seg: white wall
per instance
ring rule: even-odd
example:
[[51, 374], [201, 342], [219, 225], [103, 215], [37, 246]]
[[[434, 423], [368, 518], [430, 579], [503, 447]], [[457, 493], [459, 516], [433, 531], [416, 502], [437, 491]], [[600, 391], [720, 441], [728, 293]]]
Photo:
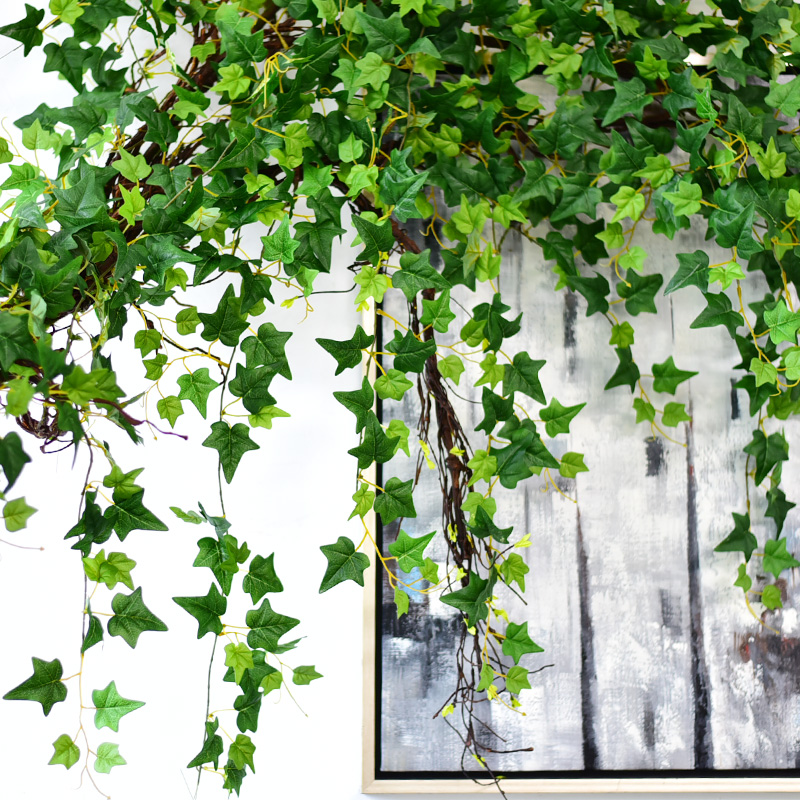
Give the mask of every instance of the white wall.
[[[277, 378], [273, 385], [279, 406], [291, 412], [291, 419], [277, 419], [272, 430], [252, 433], [262, 450], [248, 454], [225, 499], [233, 533], [263, 556], [276, 551], [276, 566], [286, 591], [271, 598], [276, 610], [302, 619], [296, 634], [308, 637], [285, 659], [293, 664], [314, 664], [325, 678], [293, 691], [307, 717], [285, 696], [265, 701], [255, 741], [257, 774], [245, 780], [243, 798], [282, 797], [351, 800], [360, 796], [362, 591], [350, 582], [322, 596], [316, 593], [326, 563], [318, 548], [344, 534], [358, 541], [358, 526], [348, 522], [356, 466], [346, 451], [356, 443], [351, 415], [331, 397], [332, 390], [357, 388], [360, 377], [355, 369], [334, 379], [333, 360], [313, 343], [313, 337], [349, 338], [357, 320], [351, 296], [325, 295], [315, 299], [316, 313], [300, 325], [304, 309], [270, 309], [269, 317], [279, 329], [296, 331], [287, 349], [295, 376], [291, 384]], [[197, 642], [195, 622], [170, 599], [173, 595], [205, 594], [212, 578], [206, 569], [190, 569], [202, 529], [175, 521], [167, 506], [193, 507], [199, 499], [211, 513], [219, 513], [214, 452], [200, 446], [207, 424], [188, 411], [177, 428], [190, 436], [189, 443], [167, 435], [136, 449], [110, 425], [95, 432], [109, 439], [115, 456], [125, 471], [144, 465], [145, 504], [172, 527], [168, 533], [134, 531], [123, 544], [110, 540], [105, 549], [122, 550], [138, 562], [133, 574], [148, 606], [169, 625], [170, 633], [144, 633], [135, 651], [111, 636], [87, 653], [83, 679], [83, 705], [91, 706], [91, 692], [115, 680], [121, 695], [146, 702], [145, 707], [122, 719], [119, 734], [94, 728], [92, 711], [83, 712], [83, 722], [93, 748], [103, 741], [117, 742], [129, 765], [95, 777], [103, 792], [117, 800], [192, 797], [197, 773], [183, 767], [200, 749], [211, 636]], [[44, 551], [18, 549], [0, 542], [0, 603], [5, 625], [0, 661], [0, 695], [31, 675], [31, 656], [62, 661], [66, 676], [78, 671], [83, 583], [80, 557], [62, 537], [76, 520], [78, 498], [87, 463], [85, 446], [72, 470], [72, 452], [34, 459], [12, 492], [39, 509], [25, 531], [0, 537], [18, 544], [45, 547]], [[68, 681], [69, 697], [44, 718], [38, 703], [0, 702], [0, 796], [17, 800], [97, 797], [87, 777], [78, 788], [81, 762], [70, 770], [47, 766], [56, 737], [78, 730], [78, 688], [76, 679]], [[0, 60], [3, 89], [0, 112], [6, 126], [41, 103], [68, 105], [73, 90], [52, 73], [44, 74], [41, 50], [23, 60], [21, 48]], [[143, 374], [132, 353], [132, 331], [114, 357], [124, 387], [134, 394]], [[212, 681], [212, 710], [230, 707], [234, 694], [222, 688], [221, 642]], [[24, 16], [24, 0], [5, 0], [0, 7], [0, 26]], [[206, 774], [201, 783], [199, 798], [224, 797], [218, 777]], [[113, 592], [100, 587], [92, 605], [97, 610], [108, 610]], [[246, 604], [225, 613], [225, 621], [243, 620]], [[222, 714], [223, 726], [235, 737], [234, 714]], [[0, 38], [0, 57], [13, 50], [14, 41]], [[345, 285], [350, 275], [331, 281], [320, 289]], [[34, 456], [36, 442], [26, 435], [23, 445]], [[0, 424], [2, 434], [15, 428], [9, 420]]]

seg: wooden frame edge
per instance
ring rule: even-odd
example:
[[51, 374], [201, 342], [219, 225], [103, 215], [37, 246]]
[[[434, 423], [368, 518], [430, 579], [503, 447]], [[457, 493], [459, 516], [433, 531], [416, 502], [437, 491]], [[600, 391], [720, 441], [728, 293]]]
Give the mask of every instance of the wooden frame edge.
[[[697, 793], [800, 793], [800, 780], [776, 778], [713, 778], [675, 778], [669, 779], [647, 778], [640, 779], [582, 778], [556, 780], [546, 779], [510, 779], [502, 783], [503, 791], [508, 794], [528, 793], [532, 794], [651, 793], [655, 794], [692, 792]], [[362, 787], [363, 794], [493, 794], [497, 796], [498, 792], [494, 785], [479, 785], [467, 780], [410, 780], [374, 779], [369, 783], [366, 778]]]

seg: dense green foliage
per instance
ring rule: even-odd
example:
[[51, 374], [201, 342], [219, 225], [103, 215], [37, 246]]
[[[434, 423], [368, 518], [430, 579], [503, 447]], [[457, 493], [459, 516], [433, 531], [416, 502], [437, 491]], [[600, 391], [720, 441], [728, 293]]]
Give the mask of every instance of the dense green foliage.
[[[506, 355], [522, 325], [500, 293], [470, 309], [467, 325], [453, 329], [455, 302], [485, 283], [495, 289], [508, 231], [537, 243], [554, 268], [553, 286], [585, 297], [587, 315], [606, 315], [619, 364], [605, 387], [631, 390], [636, 417], [657, 436], [689, 419], [685, 406], [668, 398], [693, 375], [669, 359], [640, 372], [634, 324], [661, 292], [701, 292], [707, 305], [691, 327], [725, 326], [741, 352], [741, 381], [757, 423], [747, 446], [747, 495], [720, 550], [743, 553], [737, 585], [771, 609], [782, 603], [776, 583], [753, 590], [753, 579], [797, 566], [780, 534], [790, 503], [779, 484], [788, 449], [781, 425], [800, 410], [800, 314], [795, 309], [800, 278], [800, 128], [800, 9], [790, 0], [724, 0], [694, 14], [683, 2], [547, 0], [383, 0], [293, 0], [285, 7], [261, 0], [50, 0], [48, 11], [26, 4], [23, 19], [0, 30], [27, 52], [43, 46], [46, 71], [60, 74], [75, 93], [63, 109], [42, 105], [18, 121], [23, 151], [0, 139], [6, 219], [0, 226], [0, 386], [7, 415], [48, 448], [87, 447], [97, 457], [76, 525], [65, 535], [90, 582], [129, 591], [96, 591], [84, 608], [84, 638], [66, 658], [80, 666], [107, 634], [135, 647], [141, 635], [167, 627], [145, 603], [132, 560], [108, 543], [139, 530], [166, 530], [165, 511], [147, 508], [143, 471], [115, 463], [107, 441], [115, 427], [138, 443], [142, 424], [133, 404], [156, 389], [158, 424], [181, 430], [180, 416], [197, 413], [210, 424], [204, 444], [219, 454], [220, 490], [262, 455], [253, 431], [288, 415], [272, 392], [275, 377], [292, 378], [273, 288], [293, 291], [282, 304], [310, 303], [318, 276], [349, 260], [356, 305], [366, 310], [399, 289], [410, 309], [381, 351], [360, 326], [347, 341], [319, 338], [338, 374], [373, 359], [377, 377], [335, 398], [354, 414], [360, 443], [350, 451], [358, 478], [354, 514], [365, 521], [361, 543], [342, 537], [321, 549], [328, 560], [320, 592], [349, 579], [363, 585], [373, 540], [369, 511], [384, 524], [415, 516], [414, 482], [394, 478], [375, 486], [367, 469], [412, 454], [442, 471], [444, 533], [450, 552], [445, 576], [425, 552], [433, 536], [400, 536], [378, 558], [395, 590], [398, 616], [408, 611], [408, 572], [421, 569], [415, 588], [437, 593], [464, 616], [459, 683], [441, 713], [465, 735], [465, 752], [486, 763], [471, 729], [475, 694], [516, 708], [530, 672], [519, 662], [540, 650], [524, 625], [510, 621], [502, 606], [508, 591], [524, 592], [527, 566], [516, 550], [531, 543], [503, 526], [493, 487], [514, 488], [533, 475], [575, 477], [588, 468], [579, 452], [555, 458], [547, 447], [582, 409], [547, 396], [538, 376], [547, 353]], [[198, 638], [225, 636], [225, 680], [238, 684], [235, 741], [223, 741], [217, 715], [207, 721], [203, 748], [187, 763], [219, 772], [226, 789], [238, 792], [253, 763], [261, 699], [285, 680], [286, 636], [299, 621], [274, 609], [267, 595], [283, 590], [270, 555], [254, 554], [230, 532], [230, 521], [200, 510], [171, 509], [179, 520], [203, 527], [194, 566], [212, 571], [207, 595], [174, 598], [198, 622]], [[691, 225], [730, 255], [713, 265], [705, 252], [680, 253], [669, 275], [654, 273], [635, 235], [643, 222], [668, 239]], [[28, 460], [22, 436], [10, 431], [0, 440], [5, 526], [12, 533], [24, 528], [34, 509], [12, 489]], [[125, 763], [115, 743], [96, 743], [81, 726], [84, 740], [61, 734], [50, 763], [108, 771]], [[4, 696], [40, 702], [45, 713], [68, 696], [61, 661], [33, 658], [33, 675]], [[473, 433], [463, 431], [447, 395], [465, 376], [465, 361], [478, 363], [483, 418]], [[120, 696], [114, 683], [93, 690], [96, 727], [117, 730], [121, 718], [143, 704]], [[373, 405], [398, 401], [417, 385], [425, 407], [417, 435], [398, 420], [383, 426]], [[759, 544], [751, 530], [750, 486], [765, 493], [775, 532], [749, 567]], [[141, 353], [145, 376], [117, 374], [108, 352], [126, 334]], [[239, 587], [252, 598], [244, 635], [223, 621], [229, 595]], [[746, 308], [740, 287], [756, 272], [770, 291]], [[409, 231], [412, 222], [440, 244], [442, 267]], [[321, 677], [311, 665], [290, 668], [296, 686]], [[198, 302], [197, 286], [219, 286], [216, 303]], [[242, 236], [256, 230], [262, 252], [244, 252]], [[557, 101], [529, 92], [545, 79]], [[106, 625], [91, 609], [110, 607]]]

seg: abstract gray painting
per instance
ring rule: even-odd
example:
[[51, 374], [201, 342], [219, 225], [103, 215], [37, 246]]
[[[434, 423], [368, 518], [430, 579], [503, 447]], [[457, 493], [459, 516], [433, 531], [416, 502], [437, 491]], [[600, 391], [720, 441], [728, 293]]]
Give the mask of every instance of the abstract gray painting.
[[[745, 456], [742, 451], [757, 424], [748, 414], [748, 396], [734, 386], [739, 355], [723, 328], [690, 331], [689, 324], [705, 306], [698, 290], [657, 297], [659, 313], [635, 318], [637, 361], [646, 365], [673, 357], [680, 368], [700, 373], [678, 388], [676, 400], [684, 403], [693, 420], [668, 429], [672, 442], [638, 423], [628, 387], [602, 391], [618, 364], [609, 340], [610, 324], [600, 313], [586, 319], [586, 300], [567, 291], [553, 292], [557, 278], [537, 247], [519, 239], [504, 250], [503, 291], [524, 314], [522, 332], [503, 346], [510, 355], [522, 348], [549, 361], [539, 374], [546, 395], [567, 406], [591, 398], [566, 435], [547, 442], [557, 457], [566, 451], [582, 452], [590, 471], [572, 480], [556, 476], [557, 489], [536, 476], [514, 489], [496, 491], [498, 524], [530, 536], [531, 547], [520, 550], [530, 569], [523, 603], [508, 593], [505, 607], [522, 621], [545, 652], [524, 657], [528, 669], [546, 668], [531, 677], [532, 689], [522, 692], [520, 714], [496, 702], [481, 704], [479, 713], [498, 737], [479, 727], [488, 747], [532, 750], [490, 757], [491, 768], [506, 775], [622, 771], [661, 771], [792, 770], [800, 767], [800, 635], [794, 582], [784, 586], [784, 609], [766, 613], [762, 621], [781, 633], [773, 633], [752, 614], [735, 580], [738, 555], [712, 552], [731, 529], [731, 512], [745, 512]], [[463, 742], [435, 713], [446, 703], [456, 681], [455, 647], [463, 624], [458, 613], [433, 595], [410, 591], [410, 612], [397, 620], [392, 591], [384, 577], [378, 618], [377, 769], [381, 775], [456, 774], [462, 769]], [[646, 269], [670, 278], [677, 268], [676, 254], [702, 249], [719, 262], [699, 232], [683, 231], [673, 240], [636, 238], [650, 254]], [[411, 537], [442, 530], [437, 470], [422, 469], [416, 519], [403, 520], [403, 528]], [[421, 410], [415, 390], [399, 401], [383, 404], [383, 421], [402, 418], [413, 431]], [[475, 396], [451, 397], [467, 432], [484, 417]], [[751, 494], [756, 533], [762, 541], [772, 522], [763, 518], [763, 491]], [[797, 553], [800, 517], [794, 508], [783, 527], [790, 552]], [[411, 457], [383, 472], [406, 480], [414, 475], [416, 461]], [[396, 522], [383, 530], [383, 549], [399, 535]], [[444, 564], [447, 546], [440, 535], [432, 558]], [[407, 322], [407, 309], [397, 301], [385, 311]], [[752, 277], [744, 284], [752, 299], [764, 294]], [[786, 466], [784, 484], [798, 486], [795, 466]], [[791, 448], [799, 443], [792, 419], [785, 426]], [[383, 341], [391, 338], [395, 323], [383, 316]], [[454, 343], [466, 315], [450, 326]], [[482, 434], [473, 434], [475, 447], [485, 446]]]

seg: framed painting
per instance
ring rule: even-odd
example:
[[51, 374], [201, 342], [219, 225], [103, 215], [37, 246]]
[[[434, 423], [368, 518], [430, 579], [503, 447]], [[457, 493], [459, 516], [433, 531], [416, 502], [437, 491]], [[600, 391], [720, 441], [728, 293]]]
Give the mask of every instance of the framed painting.
[[[495, 492], [498, 522], [529, 534], [529, 547], [517, 549], [528, 568], [517, 597], [509, 593], [503, 606], [528, 622], [528, 632], [543, 652], [522, 656], [532, 676], [517, 709], [496, 700], [477, 703], [474, 711], [487, 762], [506, 792], [713, 791], [800, 792], [800, 622], [797, 614], [798, 588], [791, 579], [781, 583], [783, 607], [758, 612], [737, 585], [737, 556], [714, 551], [732, 527], [731, 514], [752, 503], [763, 521], [763, 492], [747, 494], [745, 446], [755, 427], [733, 367], [741, 357], [724, 330], [690, 330], [690, 324], [704, 306], [700, 292], [656, 297], [659, 314], [636, 317], [636, 341], [649, 366], [673, 357], [682, 370], [699, 371], [699, 342], [705, 353], [701, 373], [680, 385], [667, 400], [682, 404], [687, 418], [658, 429], [636, 411], [628, 386], [603, 391], [617, 364], [603, 314], [585, 318], [586, 300], [568, 290], [553, 292], [557, 278], [538, 247], [518, 238], [504, 250], [503, 296], [517, 298], [510, 316], [524, 311], [518, 348], [558, 354], [539, 373], [545, 393], [567, 407], [591, 398], [565, 435], [547, 441], [558, 459], [566, 452], [581, 452], [589, 471], [570, 478], [551, 472]], [[417, 570], [405, 576], [408, 612], [399, 617], [387, 575], [373, 569], [366, 614], [364, 792], [497, 792], [469, 754], [457, 721], [443, 719], [460, 668], [456, 656], [464, 625], [460, 612], [441, 602]], [[377, 528], [384, 554], [403, 528], [412, 537], [443, 530], [438, 465], [396, 458], [378, 479], [419, 477], [417, 516]], [[684, 231], [669, 245], [641, 234], [654, 270], [669, 278], [677, 269], [676, 254], [707, 248], [700, 232]], [[414, 391], [380, 409], [383, 422], [401, 418], [414, 433], [421, 411], [421, 397]], [[479, 398], [452, 387], [451, 400], [466, 431], [473, 431], [484, 415]], [[377, 318], [378, 334], [386, 341], [409, 311], [399, 302]], [[800, 515], [792, 508], [783, 527], [790, 551], [797, 553]], [[431, 559], [448, 572], [446, 540], [438, 535]], [[799, 439], [790, 419], [784, 432], [793, 447]], [[450, 328], [456, 342], [467, 310]], [[747, 285], [752, 298], [763, 296], [763, 286]], [[436, 261], [436, 239], [424, 240]], [[784, 480], [799, 485], [788, 464]], [[485, 436], [473, 434], [477, 447], [485, 447]], [[478, 369], [479, 354], [467, 367]]]

